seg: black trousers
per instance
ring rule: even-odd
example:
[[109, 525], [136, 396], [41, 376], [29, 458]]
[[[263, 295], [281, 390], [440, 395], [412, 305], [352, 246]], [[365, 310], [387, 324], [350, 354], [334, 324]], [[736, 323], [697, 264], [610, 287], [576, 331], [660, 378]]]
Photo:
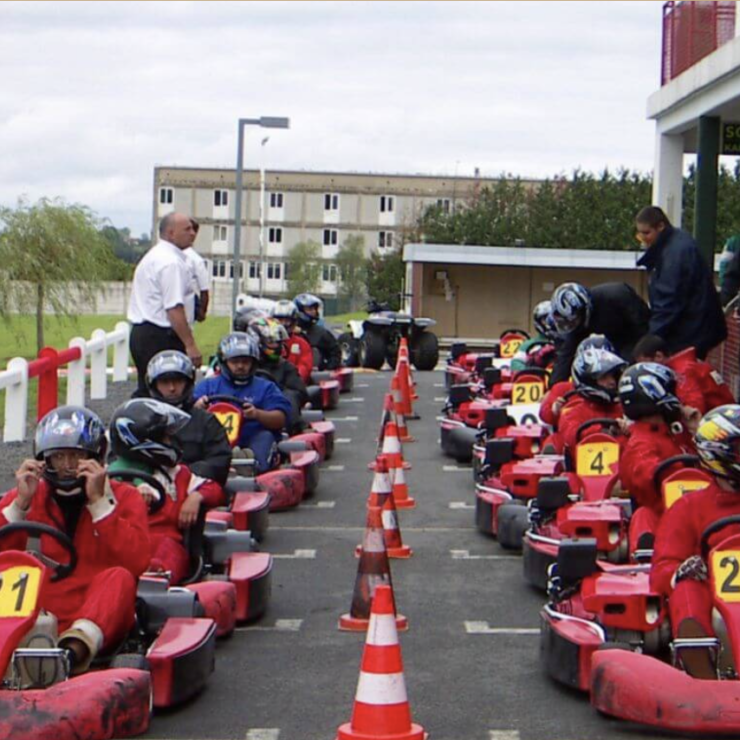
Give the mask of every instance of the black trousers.
[[161, 327], [148, 322], [134, 324], [131, 329], [129, 347], [138, 373], [138, 386], [133, 397], [145, 397], [149, 395], [146, 384], [146, 372], [149, 361], [159, 352], [165, 350], [177, 350], [185, 353], [185, 345], [173, 329]]

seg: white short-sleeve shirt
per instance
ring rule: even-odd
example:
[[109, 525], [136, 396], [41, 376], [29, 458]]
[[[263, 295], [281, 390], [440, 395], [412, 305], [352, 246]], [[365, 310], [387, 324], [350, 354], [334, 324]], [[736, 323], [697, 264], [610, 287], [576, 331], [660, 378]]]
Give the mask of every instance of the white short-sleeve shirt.
[[129, 321], [135, 324], [149, 322], [161, 327], [171, 328], [166, 311], [180, 305], [186, 307], [190, 281], [190, 273], [187, 260], [182, 250], [173, 244], [161, 239], [144, 256], [135, 269], [127, 316]]
[[195, 307], [196, 297], [200, 296], [201, 292], [209, 291], [210, 285], [208, 272], [205, 260], [192, 246], [184, 251], [190, 275], [189, 284], [186, 307], [185, 305], [187, 319], [190, 324], [193, 324], [195, 320]]

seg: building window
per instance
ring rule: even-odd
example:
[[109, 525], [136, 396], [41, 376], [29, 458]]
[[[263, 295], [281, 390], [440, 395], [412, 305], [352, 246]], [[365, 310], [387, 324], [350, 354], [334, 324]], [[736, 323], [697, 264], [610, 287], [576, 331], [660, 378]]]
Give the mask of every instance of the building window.
[[228, 227], [223, 225], [214, 225], [213, 230], [213, 242], [226, 242], [228, 239]]
[[282, 271], [282, 263], [267, 263], [267, 278], [270, 279], [280, 280]]
[[389, 231], [380, 231], [378, 237], [379, 235], [378, 244], [379, 248], [391, 248], [393, 245], [393, 233]]
[[384, 195], [380, 197], [380, 212], [384, 213], [388, 212], [389, 213], [394, 211], [394, 196], [389, 196]]
[[282, 228], [278, 227], [270, 227], [268, 231], [268, 242], [271, 244], [282, 244], [282, 238], [283, 234], [282, 232]]
[[283, 278], [288, 281], [289, 267], [289, 263], [284, 263], [283, 266]]
[[166, 205], [173, 204], [174, 198], [174, 189], [170, 187], [161, 187], [159, 191], [159, 203]]
[[249, 264], [249, 273], [248, 271], [249, 278], [255, 279], [261, 277], [261, 263], [254, 261], [250, 261]]
[[212, 273], [214, 277], [225, 277], [225, 261], [214, 261], [213, 264]]
[[446, 199], [437, 199], [437, 207], [441, 209], [445, 213], [449, 213], [451, 204], [450, 199], [444, 198]]
[[327, 193], [324, 196], [324, 211], [339, 211], [339, 194]]
[[214, 207], [228, 206], [228, 190], [223, 190], [218, 189], [214, 191]]
[[337, 245], [338, 241], [338, 231], [334, 229], [323, 229], [323, 244], [326, 246], [333, 246]]
[[280, 192], [271, 192], [270, 197], [269, 204], [270, 208], [283, 208], [284, 194]]
[[328, 264], [324, 263], [322, 267], [323, 277], [323, 282], [328, 282], [335, 283], [337, 279], [337, 269], [336, 265], [332, 264]]

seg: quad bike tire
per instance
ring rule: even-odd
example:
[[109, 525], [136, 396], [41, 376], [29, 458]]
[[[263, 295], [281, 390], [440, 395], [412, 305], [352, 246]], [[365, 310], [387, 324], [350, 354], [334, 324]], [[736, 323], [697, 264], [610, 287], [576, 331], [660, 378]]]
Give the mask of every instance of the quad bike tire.
[[372, 331], [366, 331], [360, 341], [359, 357], [362, 367], [378, 370], [382, 368], [386, 358], [386, 342], [385, 338], [382, 334]]
[[386, 360], [388, 364], [391, 368], [395, 368], [397, 363], [398, 355], [398, 343], [392, 343], [388, 342], [386, 350]]
[[359, 364], [359, 340], [356, 339], [351, 332], [346, 332], [339, 335], [338, 340], [341, 352], [343, 367], [357, 367]]
[[434, 370], [438, 363], [439, 359], [439, 349], [437, 336], [431, 332], [423, 331], [417, 338], [411, 347], [410, 352], [411, 361], [415, 368], [420, 371], [429, 371]]

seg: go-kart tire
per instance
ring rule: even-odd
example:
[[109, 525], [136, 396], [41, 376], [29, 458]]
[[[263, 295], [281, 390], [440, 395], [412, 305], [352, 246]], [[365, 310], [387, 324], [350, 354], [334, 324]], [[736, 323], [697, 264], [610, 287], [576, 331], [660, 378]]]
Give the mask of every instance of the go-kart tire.
[[150, 671], [150, 666], [149, 662], [145, 656], [138, 653], [120, 653], [113, 658], [110, 665], [111, 668], [124, 669], [133, 669], [145, 671]]
[[359, 364], [359, 341], [350, 332], [346, 332], [339, 335], [338, 340], [342, 358], [341, 363], [343, 367], [357, 367]]
[[380, 370], [385, 362], [386, 348], [386, 341], [384, 336], [374, 331], [366, 331], [360, 342], [359, 355], [361, 366], [370, 369]]
[[528, 508], [520, 503], [507, 502], [499, 507], [497, 513], [497, 538], [501, 547], [508, 550], [521, 551], [523, 546], [523, 537], [525, 532], [529, 525]]
[[410, 353], [411, 361], [415, 368], [420, 371], [433, 371], [439, 362], [439, 349], [437, 336], [431, 332], [425, 331], [418, 336], [416, 340], [410, 348]]

